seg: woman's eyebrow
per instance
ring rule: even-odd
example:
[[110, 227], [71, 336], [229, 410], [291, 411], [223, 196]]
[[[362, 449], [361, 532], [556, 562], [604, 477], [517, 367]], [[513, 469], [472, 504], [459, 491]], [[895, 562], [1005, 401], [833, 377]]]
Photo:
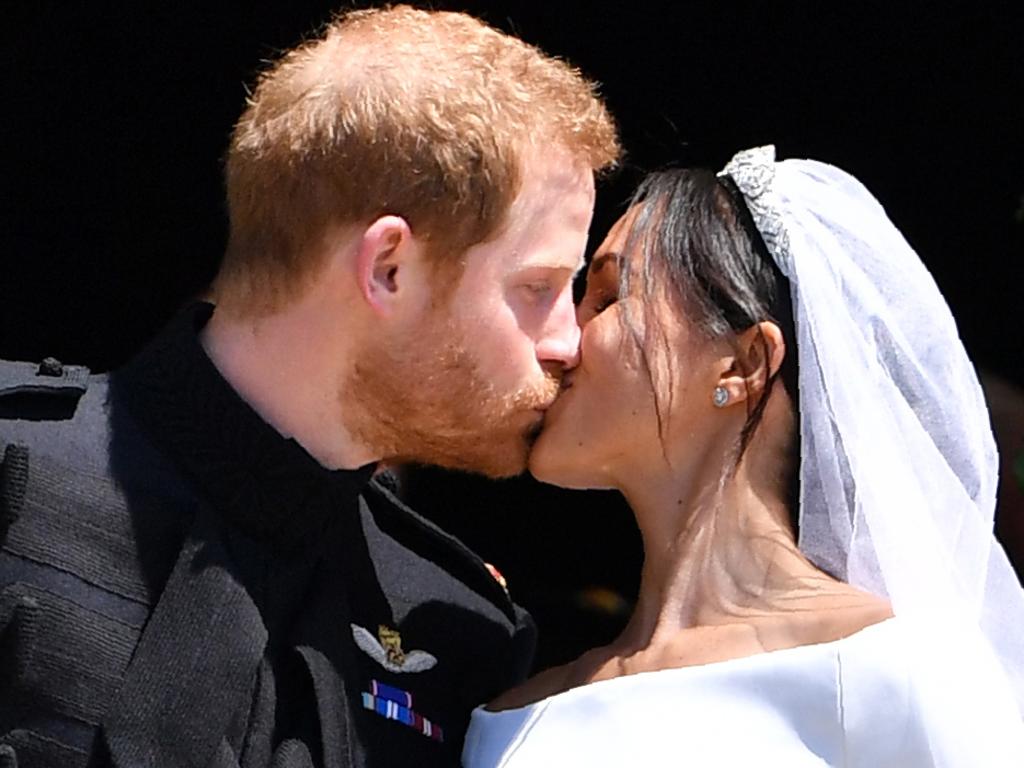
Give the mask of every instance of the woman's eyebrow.
[[593, 275], [597, 274], [605, 265], [609, 260], [617, 260], [620, 254], [610, 251], [595, 257], [591, 263], [589, 270], [590, 274]]

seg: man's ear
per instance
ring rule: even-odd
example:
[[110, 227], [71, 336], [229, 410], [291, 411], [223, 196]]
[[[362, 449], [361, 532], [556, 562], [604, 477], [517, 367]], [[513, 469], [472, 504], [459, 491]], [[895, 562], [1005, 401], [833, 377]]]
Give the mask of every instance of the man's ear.
[[764, 321], [749, 328], [738, 336], [734, 355], [722, 359], [717, 387], [721, 387], [728, 395], [727, 405], [759, 397], [763, 391], [767, 381], [780, 369], [786, 350], [785, 342], [781, 330], [774, 322]]
[[355, 264], [357, 283], [361, 294], [369, 306], [378, 314], [389, 314], [393, 311], [405, 282], [406, 275], [418, 251], [409, 226], [404, 218], [388, 214], [373, 221], [361, 234], [356, 250]]

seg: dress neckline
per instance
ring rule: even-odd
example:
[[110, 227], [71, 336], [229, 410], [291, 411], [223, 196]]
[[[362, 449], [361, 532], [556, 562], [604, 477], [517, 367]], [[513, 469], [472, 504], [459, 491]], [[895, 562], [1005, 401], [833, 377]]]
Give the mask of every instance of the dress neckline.
[[552, 704], [590, 695], [597, 691], [619, 686], [641, 683], [654, 675], [670, 675], [674, 678], [725, 670], [737, 667], [744, 668], [760, 665], [811, 652], [820, 652], [829, 648], [860, 641], [879, 632], [888, 631], [896, 620], [896, 616], [891, 616], [838, 639], [767, 651], [720, 661], [639, 672], [590, 682], [555, 693], [521, 706], [499, 710], [487, 710], [483, 704], [473, 711], [473, 717], [493, 718], [504, 715], [521, 717], [536, 709], [545, 710]]

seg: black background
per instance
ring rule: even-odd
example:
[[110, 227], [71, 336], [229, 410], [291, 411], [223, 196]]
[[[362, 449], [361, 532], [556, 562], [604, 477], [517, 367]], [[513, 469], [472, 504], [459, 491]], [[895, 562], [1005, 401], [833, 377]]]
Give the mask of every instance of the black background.
[[[465, 10], [573, 62], [598, 82], [619, 123], [628, 153], [625, 171], [601, 188], [592, 242], [598, 242], [641, 172], [668, 163], [720, 166], [739, 148], [773, 141], [782, 156], [824, 159], [853, 172], [877, 195], [932, 271], [956, 316], [968, 350], [981, 367], [1024, 385], [1020, 320], [1024, 200], [1024, 29], [1008, 3], [673, 3], [501, 2], [435, 2], [432, 7]], [[226, 3], [58, 2], [7, 3], [0, 28], [3, 56], [0, 132], [0, 357], [34, 360], [49, 355], [104, 371], [124, 361], [190, 296], [202, 289], [216, 269], [225, 236], [220, 157], [261, 61], [296, 43], [340, 7], [330, 2]], [[618, 622], [612, 601], [577, 591], [602, 586], [628, 597], [634, 589], [640, 551], [630, 518], [617, 497], [603, 493], [571, 494], [520, 479], [500, 484], [420, 472], [410, 475], [408, 491], [420, 506], [503, 567], [516, 596], [534, 610], [546, 635], [541, 661], [559, 659], [608, 634]]]

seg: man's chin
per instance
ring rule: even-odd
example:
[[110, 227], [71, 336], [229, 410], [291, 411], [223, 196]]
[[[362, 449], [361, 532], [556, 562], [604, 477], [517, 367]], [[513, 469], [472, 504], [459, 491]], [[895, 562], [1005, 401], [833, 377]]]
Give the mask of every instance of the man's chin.
[[[402, 461], [439, 467], [445, 469], [481, 475], [493, 479], [502, 479], [518, 476], [526, 471], [529, 452], [543, 429], [543, 411], [537, 408], [507, 412], [500, 416], [477, 420], [476, 429], [438, 430], [432, 434], [424, 429], [418, 438], [405, 444]], [[457, 437], [438, 437], [446, 432], [457, 432]]]
[[539, 412], [536, 420], [532, 422], [525, 432], [525, 441], [528, 452], [532, 450], [533, 446], [543, 431], [545, 425], [543, 412]]
[[[526, 473], [530, 451], [543, 430], [543, 412], [539, 410], [531, 410], [526, 414], [527, 426], [516, 433], [502, 436], [494, 435], [476, 451], [468, 451], [464, 454], [465, 462], [461, 469], [485, 476], [492, 479], [504, 479], [513, 477]], [[518, 420], [521, 425], [524, 421], [517, 416], [509, 418]]]
[[502, 438], [494, 436], [489, 440], [479, 442], [473, 445], [447, 446], [442, 450], [418, 455], [415, 459], [416, 463], [428, 464], [451, 470], [481, 475], [493, 479], [504, 479], [521, 475], [526, 471], [528, 454], [534, 438], [533, 435], [516, 434]]
[[480, 475], [492, 479], [507, 479], [523, 474], [528, 466], [525, 451], [520, 455], [499, 456], [495, 455], [468, 457], [460, 457], [460, 459], [442, 464], [446, 468]]
[[509, 439], [500, 447], [494, 445], [490, 446], [486, 453], [477, 457], [476, 466], [469, 470], [492, 479], [505, 479], [521, 475], [526, 471], [530, 447], [536, 436], [530, 435], [520, 435], [513, 439]]

